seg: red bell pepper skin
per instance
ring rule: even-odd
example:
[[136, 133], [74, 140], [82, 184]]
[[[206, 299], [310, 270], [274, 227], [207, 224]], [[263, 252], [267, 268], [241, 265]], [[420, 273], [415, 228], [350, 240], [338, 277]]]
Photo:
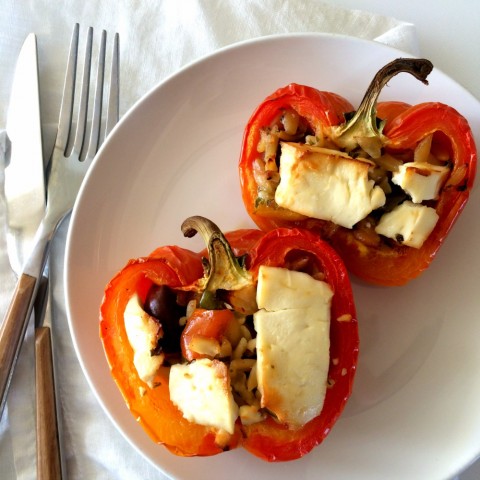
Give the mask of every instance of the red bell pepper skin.
[[258, 209], [255, 205], [255, 200], [257, 196], [257, 185], [254, 177], [253, 164], [258, 155], [257, 150], [261, 135], [261, 129], [270, 124], [287, 109], [295, 111], [306, 123], [311, 131], [314, 132], [324, 127], [341, 124], [344, 120], [344, 114], [355, 110], [350, 102], [344, 98], [334, 93], [321, 91], [311, 87], [293, 83], [280, 88], [262, 102], [251, 116], [245, 129], [239, 167], [240, 178], [243, 201], [249, 215], [262, 230], [268, 230], [279, 227], [306, 227], [306, 222], [302, 220], [296, 220], [297, 214], [289, 215], [288, 210], [283, 210], [281, 216], [266, 209]]
[[[250, 253], [258, 242], [266, 233], [262, 231], [257, 229], [240, 229], [231, 232], [227, 232], [225, 236], [231, 247], [235, 255], [239, 257]], [[202, 251], [201, 255], [204, 256], [207, 254], [206, 251]]]
[[408, 103], [397, 101], [389, 101], [387, 102], [381, 102], [377, 104], [376, 108], [377, 116], [383, 121], [388, 124], [396, 117], [412, 106]]
[[429, 266], [467, 203], [476, 173], [477, 155], [473, 134], [466, 119], [451, 107], [444, 104], [432, 102], [411, 106], [397, 102], [378, 103], [377, 114], [386, 121], [383, 132], [388, 140], [385, 146], [386, 151], [393, 154], [412, 151], [418, 143], [433, 133], [433, 149], [437, 146], [449, 149], [452, 166], [452, 172], [442, 190], [435, 207], [439, 219], [434, 229], [420, 249], [416, 249], [396, 244], [381, 244], [377, 247], [367, 246], [356, 240], [352, 232], [346, 229], [338, 229], [331, 238], [331, 243], [340, 254], [351, 272], [364, 280], [374, 284], [389, 286], [403, 285], [419, 275]]
[[[369, 283], [387, 286], [403, 285], [421, 274], [430, 264], [467, 202], [476, 172], [477, 155], [473, 135], [466, 119], [454, 109], [446, 105], [433, 102], [412, 106], [403, 102], [383, 102], [375, 104], [377, 118], [383, 120], [383, 130], [377, 134], [382, 138], [384, 152], [412, 158], [414, 149], [421, 140], [433, 134], [432, 149], [439, 148], [449, 151], [452, 168], [448, 180], [442, 188], [439, 199], [432, 204], [440, 218], [434, 230], [420, 248], [414, 248], [380, 237], [376, 245], [369, 245], [357, 238], [354, 231], [320, 219], [306, 217], [275, 205], [258, 202], [259, 192], [254, 170], [255, 163], [259, 156], [257, 149], [261, 136], [261, 130], [269, 127], [282, 110], [293, 109], [307, 122], [313, 132], [319, 127], [329, 132], [329, 138], [335, 143], [334, 129], [348, 123], [341, 115], [354, 110], [348, 101], [330, 93], [320, 92], [312, 88], [298, 85], [289, 85], [278, 90], [259, 105], [246, 125], [239, 163], [239, 174], [243, 201], [248, 214], [261, 229], [267, 231], [281, 227], [308, 229], [326, 239], [339, 252], [349, 271]], [[417, 77], [426, 83], [425, 78]]]
[[231, 322], [235, 320], [233, 311], [228, 309], [218, 310], [209, 310], [197, 308], [189, 318], [183, 331], [181, 337], [181, 347], [183, 357], [188, 361], [206, 357], [206, 355], [200, 354], [190, 349], [190, 343], [193, 337], [197, 336], [214, 339], [220, 341], [228, 329]]
[[291, 430], [269, 418], [263, 422], [243, 427], [243, 447], [266, 461], [283, 461], [296, 459], [309, 452], [324, 440], [341, 414], [352, 391], [358, 356], [359, 340], [357, 319], [353, 296], [348, 275], [342, 260], [328, 244], [317, 236], [305, 230], [280, 228], [269, 232], [260, 241], [252, 253], [249, 268], [252, 273], [257, 274], [260, 265], [288, 267], [292, 257], [300, 253], [307, 254], [315, 265], [325, 276], [324, 280], [331, 286], [334, 292], [331, 309], [330, 346], [330, 355], [331, 361], [328, 375], [329, 383], [322, 411], [318, 416], [298, 430]]
[[[266, 233], [256, 230], [243, 230], [225, 234], [234, 252], [245, 256], [245, 267], [256, 284], [259, 266], [266, 265], [290, 268], [301, 259], [309, 258], [304, 271], [323, 276], [334, 291], [331, 313], [329, 386], [321, 414], [299, 430], [291, 430], [270, 418], [254, 425], [244, 426], [238, 419], [234, 433], [223, 446], [216, 444], [215, 430], [188, 422], [170, 400], [168, 385], [169, 366], [162, 367], [155, 380], [159, 385], [150, 390], [139, 378], [133, 363], [133, 353], [126, 335], [123, 318], [125, 307], [132, 294], [137, 293], [143, 301], [152, 283], [188, 291], [193, 289], [203, 274], [201, 255], [176, 247], [162, 247], [154, 251], [153, 256], [130, 261], [107, 285], [101, 308], [100, 333], [113, 376], [131, 411], [154, 441], [164, 444], [174, 454], [184, 456], [209, 456], [241, 446], [266, 461], [281, 461], [297, 459], [307, 453], [324, 439], [341, 413], [352, 390], [358, 355], [358, 327], [354, 302], [348, 275], [341, 259], [329, 245], [308, 231], [281, 229]], [[188, 321], [181, 338], [183, 355], [188, 357], [188, 344], [194, 333], [219, 340], [228, 327], [232, 314], [229, 310], [208, 310], [197, 308]]]

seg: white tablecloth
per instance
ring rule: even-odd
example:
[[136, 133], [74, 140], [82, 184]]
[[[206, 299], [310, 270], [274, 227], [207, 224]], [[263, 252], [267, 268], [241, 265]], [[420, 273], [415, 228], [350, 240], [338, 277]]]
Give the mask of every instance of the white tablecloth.
[[[2, 4], [3, 24], [0, 35], [0, 130], [5, 128], [7, 107], [16, 56], [27, 34], [32, 31], [37, 33], [45, 152], [51, 148], [53, 137], [52, 125], [57, 121], [65, 63], [72, 26], [77, 21], [84, 27], [91, 25], [97, 30], [106, 29], [109, 35], [119, 31], [121, 48], [121, 95], [120, 108], [122, 115], [153, 86], [186, 64], [223, 46], [258, 36], [288, 32], [336, 32], [376, 40], [416, 54], [421, 53], [480, 97], [478, 67], [458, 69], [466, 62], [446, 46], [459, 44], [459, 35], [478, 47], [479, 7], [474, 1], [460, 0], [447, 7], [447, 2], [406, 0], [393, 7], [389, 2], [376, 0], [326, 1], [309, 0], [285, 2], [280, 0], [142, 0], [96, 0], [88, 1], [12, 0]], [[64, 246], [68, 224], [68, 218], [58, 232], [52, 251], [53, 321], [57, 381], [61, 411], [63, 452], [67, 476], [72, 479], [155, 479], [166, 478], [146, 462], [118, 433], [98, 405], [86, 382], [75, 355], [66, 322], [62, 283]], [[0, 479], [35, 479], [35, 455], [32, 330], [30, 326], [9, 399], [7, 413], [0, 422]], [[6, 256], [4, 202], [0, 196], [0, 314], [2, 319], [15, 281]], [[461, 475], [462, 480], [480, 478], [480, 466]], [[446, 28], [442, 8], [448, 14], [450, 28]], [[0, 163], [0, 186], [3, 185], [3, 165]], [[347, 10], [337, 5], [364, 10]], [[468, 46], [472, 54], [476, 47]], [[464, 31], [473, 28], [469, 35]]]

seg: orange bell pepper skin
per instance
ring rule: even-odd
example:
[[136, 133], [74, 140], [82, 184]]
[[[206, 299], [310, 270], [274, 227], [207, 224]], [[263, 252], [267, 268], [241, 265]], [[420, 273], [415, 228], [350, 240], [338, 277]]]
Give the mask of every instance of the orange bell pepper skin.
[[[309, 267], [322, 274], [334, 291], [331, 313], [329, 387], [321, 414], [300, 429], [292, 430], [270, 418], [254, 425], [243, 425], [237, 420], [235, 433], [219, 446], [213, 429], [194, 424], [184, 419], [181, 413], [171, 401], [168, 386], [169, 367], [161, 367], [155, 379], [157, 386], [151, 390], [140, 380], [133, 363], [133, 353], [124, 328], [123, 312], [133, 293], [137, 293], [143, 302], [152, 284], [162, 285], [189, 290], [203, 274], [201, 255], [176, 247], [162, 247], [154, 251], [151, 256], [130, 261], [107, 285], [101, 308], [100, 334], [112, 374], [131, 412], [154, 441], [163, 444], [174, 454], [184, 456], [210, 456], [242, 446], [265, 461], [283, 461], [296, 459], [306, 454], [323, 441], [340, 415], [352, 390], [358, 355], [358, 327], [354, 302], [348, 275], [341, 259], [329, 245], [308, 231], [296, 229], [279, 229], [267, 233], [256, 230], [246, 230], [231, 232], [225, 235], [237, 255], [245, 255], [245, 267], [256, 281], [260, 265], [286, 267], [298, 254], [309, 257]], [[192, 336], [199, 335], [220, 340], [225, 333], [234, 313], [228, 310], [208, 310], [197, 308], [188, 321], [181, 338], [183, 352], [188, 354], [188, 343]]]
[[400, 245], [390, 245], [382, 244], [378, 247], [369, 247], [357, 241], [351, 231], [344, 229], [338, 229], [331, 238], [331, 243], [340, 254], [351, 272], [361, 278], [371, 283], [387, 286], [400, 286], [419, 276], [431, 263], [467, 203], [476, 173], [477, 153], [472, 132], [466, 119], [451, 107], [444, 104], [432, 102], [412, 106], [398, 102], [378, 103], [377, 111], [379, 116], [384, 115], [386, 122], [383, 133], [388, 140], [385, 146], [386, 151], [394, 154], [413, 150], [421, 140], [433, 133], [433, 148], [437, 146], [449, 149], [453, 169], [441, 192], [435, 208], [439, 219], [434, 229], [420, 249], [416, 249]]
[[[156, 387], [151, 389], [139, 378], [133, 363], [133, 353], [124, 326], [123, 313], [132, 294], [137, 293], [143, 302], [152, 284], [180, 287], [191, 284], [203, 275], [202, 259], [198, 254], [176, 247], [161, 247], [153, 252], [151, 256], [130, 261], [107, 285], [100, 313], [100, 335], [112, 375], [129, 409], [145, 430], [155, 442], [162, 443], [175, 454], [183, 456], [204, 455], [213, 455], [224, 451], [215, 443], [215, 435], [211, 429], [188, 422], [170, 399], [168, 384], [169, 368], [162, 366], [155, 379]], [[232, 436], [225, 448], [234, 448], [238, 443], [238, 436]]]

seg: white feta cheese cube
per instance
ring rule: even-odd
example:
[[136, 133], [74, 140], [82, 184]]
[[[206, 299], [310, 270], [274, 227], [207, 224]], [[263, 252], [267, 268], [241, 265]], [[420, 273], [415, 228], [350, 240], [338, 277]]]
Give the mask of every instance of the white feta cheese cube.
[[420, 203], [425, 200], [430, 200], [437, 199], [440, 191], [450, 171], [448, 167], [436, 165], [432, 165], [424, 162], [408, 162], [401, 165], [398, 171], [392, 175], [392, 182], [401, 187], [412, 199], [413, 203]]
[[156, 355], [151, 355], [151, 351], [157, 346], [159, 330], [161, 328], [156, 320], [154, 319], [143, 310], [139, 297], [136, 293], [130, 299], [124, 311], [124, 324], [128, 340], [134, 352], [134, 365], [140, 378], [152, 388], [154, 378], [156, 373], [163, 362], [164, 358], [164, 354]]
[[204, 358], [195, 361], [189, 364], [176, 364], [171, 367], [169, 379], [170, 399], [179, 409], [187, 420], [197, 424], [216, 428], [233, 434], [239, 409], [233, 398], [227, 366], [223, 362]]
[[354, 224], [363, 219], [374, 210], [384, 205], [386, 200], [384, 191], [368, 178], [369, 169], [373, 166], [372, 162], [364, 159], [355, 159], [344, 153], [313, 146], [284, 142], [281, 146], [280, 169], [280, 182], [275, 193], [275, 200], [278, 205], [294, 212], [314, 218], [330, 221], [347, 228], [352, 228]]
[[280, 268], [261, 266], [259, 274], [259, 283], [257, 289], [257, 301], [262, 308], [254, 314], [254, 326], [257, 333], [256, 341], [257, 353], [257, 372], [258, 388], [261, 394], [261, 406], [268, 409], [282, 422], [294, 428], [300, 427], [317, 416], [322, 411], [326, 390], [329, 366], [330, 348], [330, 311], [333, 292], [327, 283], [313, 279], [307, 273], [293, 272]]
[[439, 218], [437, 212], [433, 208], [418, 204], [409, 201], [405, 201], [390, 212], [384, 214], [375, 229], [377, 233], [396, 240], [400, 235], [402, 244], [416, 248], [420, 248], [433, 230]]
[[[332, 290], [328, 283], [316, 280], [309, 275], [302, 272], [294, 271], [283, 268], [263, 266], [259, 267], [256, 299], [258, 308], [270, 311], [276, 311], [286, 309], [308, 308], [313, 307], [321, 309], [329, 308], [330, 300], [333, 294]], [[327, 315], [326, 309], [323, 315]]]

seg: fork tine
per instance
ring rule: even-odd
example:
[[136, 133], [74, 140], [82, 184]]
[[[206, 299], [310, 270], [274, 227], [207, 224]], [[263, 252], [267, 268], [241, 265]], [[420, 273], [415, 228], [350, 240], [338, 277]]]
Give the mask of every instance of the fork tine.
[[67, 68], [64, 82], [64, 86], [61, 105], [60, 109], [58, 129], [55, 143], [56, 147], [63, 151], [65, 151], [69, 137], [73, 110], [77, 60], [79, 33], [79, 25], [77, 22], [74, 27], [71, 39]]
[[106, 31], [102, 30], [101, 42], [98, 59], [98, 63], [93, 112], [89, 145], [86, 156], [87, 160], [93, 158], [98, 148], [100, 135], [102, 111], [104, 78], [106, 47]]
[[80, 155], [84, 144], [87, 119], [89, 94], [91, 63], [93, 36], [93, 28], [89, 26], [87, 37], [81, 87], [81, 95], [78, 109], [77, 120], [77, 124], [74, 144], [73, 146], [73, 150]]
[[109, 95], [108, 100], [108, 107], [106, 124], [105, 137], [107, 137], [119, 119], [119, 35], [117, 32], [114, 37], [112, 60]]

